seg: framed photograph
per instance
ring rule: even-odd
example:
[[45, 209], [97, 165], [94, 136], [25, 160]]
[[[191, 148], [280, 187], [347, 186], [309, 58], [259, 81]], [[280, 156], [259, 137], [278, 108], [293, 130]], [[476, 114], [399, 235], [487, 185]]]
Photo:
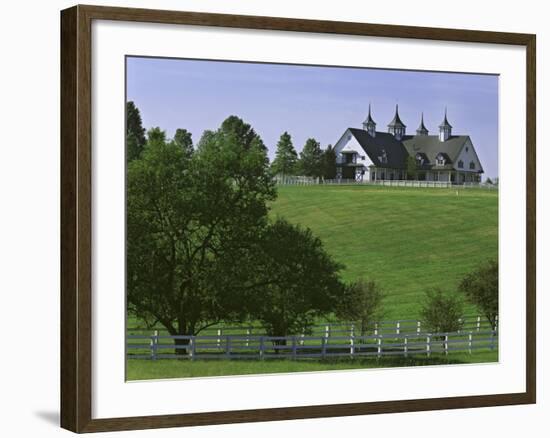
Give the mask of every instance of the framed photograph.
[[535, 35], [497, 32], [88, 6], [76, 6], [61, 12], [61, 426], [77, 433], [536, 403], [535, 300]]

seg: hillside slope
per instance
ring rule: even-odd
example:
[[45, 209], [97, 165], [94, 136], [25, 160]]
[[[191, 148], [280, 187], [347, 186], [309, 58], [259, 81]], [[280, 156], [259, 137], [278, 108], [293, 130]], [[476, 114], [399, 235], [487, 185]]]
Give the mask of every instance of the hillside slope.
[[[308, 227], [323, 241], [328, 252], [347, 267], [342, 273], [344, 279], [350, 280], [362, 277], [380, 282], [387, 294], [385, 302], [385, 319], [417, 318], [424, 290], [431, 287], [439, 287], [454, 293], [459, 280], [467, 273], [489, 258], [498, 258], [498, 192], [478, 189], [432, 189], [361, 186], [278, 186], [278, 200], [273, 203], [271, 214]], [[467, 312], [478, 312], [470, 305]]]

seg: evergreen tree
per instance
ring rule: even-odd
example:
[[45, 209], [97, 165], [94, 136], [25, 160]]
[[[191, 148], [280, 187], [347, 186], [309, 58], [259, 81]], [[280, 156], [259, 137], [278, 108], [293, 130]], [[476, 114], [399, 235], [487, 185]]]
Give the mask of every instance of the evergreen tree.
[[271, 166], [272, 172], [273, 174], [292, 175], [295, 173], [298, 156], [296, 151], [292, 143], [291, 137], [286, 131], [281, 135], [277, 144], [277, 148], [275, 158]]
[[323, 178], [328, 179], [336, 179], [336, 154], [332, 145], [328, 145], [326, 150], [323, 152], [322, 159], [323, 163], [322, 164], [323, 168], [322, 169], [322, 174]]
[[316, 177], [320, 177], [322, 174], [322, 157], [323, 153], [320, 147], [320, 143], [313, 138], [309, 138], [306, 142], [300, 155], [299, 165], [301, 173], [306, 176]]
[[142, 121], [139, 109], [135, 106], [134, 102], [131, 101], [126, 104], [126, 138], [127, 158], [128, 162], [133, 160], [139, 157], [146, 143], [145, 130], [142, 125]]

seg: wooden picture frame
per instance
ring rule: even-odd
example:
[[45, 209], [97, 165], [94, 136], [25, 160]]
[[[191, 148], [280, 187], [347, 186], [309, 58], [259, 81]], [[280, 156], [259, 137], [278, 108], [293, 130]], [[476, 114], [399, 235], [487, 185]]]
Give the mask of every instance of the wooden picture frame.
[[[88, 6], [76, 6], [61, 12], [61, 427], [76, 432], [91, 432], [281, 420], [374, 414], [536, 403], [536, 354], [535, 225], [536, 209], [535, 200], [536, 78], [536, 35], [526, 34], [310, 20], [283, 18]], [[220, 27], [414, 39], [524, 46], [526, 50], [526, 143], [527, 147], [526, 240], [526, 391], [518, 393], [324, 405], [167, 415], [92, 419], [92, 412], [92, 203], [92, 158], [91, 154], [92, 114], [91, 72], [92, 68], [92, 20], [105, 20]]]

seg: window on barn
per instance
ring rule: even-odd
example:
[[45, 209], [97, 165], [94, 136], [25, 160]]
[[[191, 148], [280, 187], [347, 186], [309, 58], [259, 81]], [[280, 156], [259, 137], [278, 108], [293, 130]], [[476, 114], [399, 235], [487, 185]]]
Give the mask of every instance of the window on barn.
[[475, 169], [475, 164], [472, 160], [469, 165], [470, 170], [471, 169]]
[[458, 168], [462, 168], [464, 167], [464, 163], [461, 159], [458, 163]]

